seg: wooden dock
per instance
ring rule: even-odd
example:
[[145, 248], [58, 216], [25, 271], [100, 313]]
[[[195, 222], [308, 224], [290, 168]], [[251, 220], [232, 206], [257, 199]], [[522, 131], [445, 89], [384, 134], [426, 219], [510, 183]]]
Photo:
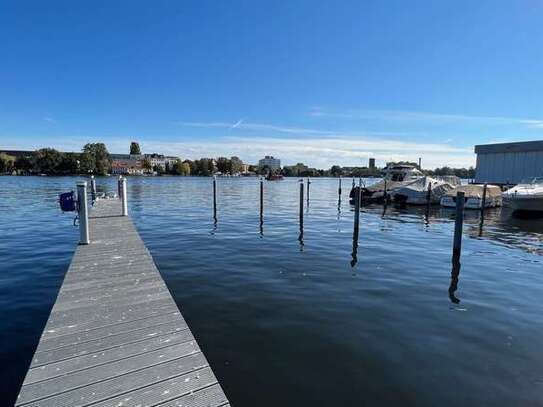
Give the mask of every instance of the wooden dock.
[[129, 217], [122, 217], [120, 200], [98, 200], [89, 215], [91, 244], [78, 246], [64, 280], [17, 399], [16, 406], [62, 407], [67, 406], [107, 406], [128, 407], [161, 406], [212, 407], [229, 406], [227, 398], [169, 292], [150, 255]]

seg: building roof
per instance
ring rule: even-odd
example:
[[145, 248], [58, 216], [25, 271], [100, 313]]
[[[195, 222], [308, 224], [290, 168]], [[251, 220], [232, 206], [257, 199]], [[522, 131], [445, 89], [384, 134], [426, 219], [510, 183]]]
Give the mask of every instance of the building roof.
[[480, 145], [475, 145], [475, 153], [478, 154], [503, 153], [529, 152], [538, 151], [543, 151], [543, 140], [536, 141], [519, 142], [507, 143], [492, 144]]

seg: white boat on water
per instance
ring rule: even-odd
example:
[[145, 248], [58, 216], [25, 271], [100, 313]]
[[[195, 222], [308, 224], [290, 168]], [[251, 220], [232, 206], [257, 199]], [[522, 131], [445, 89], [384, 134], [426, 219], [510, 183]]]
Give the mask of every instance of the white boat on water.
[[[464, 209], [481, 209], [484, 185], [476, 185], [472, 184], [470, 185], [462, 185], [446, 193], [441, 199], [440, 206], [447, 207], [456, 207], [456, 192], [464, 192], [465, 196], [464, 201]], [[499, 186], [493, 185], [487, 185], [487, 190], [485, 200], [485, 208], [489, 208], [501, 206], [502, 202], [502, 192]]]
[[439, 204], [442, 197], [450, 191], [454, 190], [457, 184], [457, 180], [452, 178], [448, 181], [440, 178], [435, 178], [427, 176], [423, 176], [415, 180], [408, 184], [395, 189], [391, 193], [392, 198], [395, 202], [405, 204], [423, 205], [428, 203], [428, 199], [430, 204]]
[[543, 177], [536, 177], [524, 180], [519, 184], [507, 190], [502, 194], [504, 205], [511, 207], [514, 212], [543, 212]]
[[[383, 200], [385, 188], [388, 194], [389, 193], [397, 188], [407, 185], [416, 180], [424, 176], [422, 172], [412, 165], [404, 164], [388, 165], [384, 170], [384, 177], [376, 183], [362, 189], [363, 199], [370, 202], [375, 201]], [[352, 205], [354, 202], [353, 198], [355, 188], [352, 189], [350, 195]]]

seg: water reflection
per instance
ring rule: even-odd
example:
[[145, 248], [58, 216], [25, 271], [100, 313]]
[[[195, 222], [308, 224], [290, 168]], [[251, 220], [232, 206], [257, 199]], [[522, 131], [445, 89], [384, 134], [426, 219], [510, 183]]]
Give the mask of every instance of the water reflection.
[[460, 271], [461, 266], [460, 261], [460, 256], [453, 256], [452, 262], [451, 279], [450, 285], [448, 290], [449, 296], [450, 301], [455, 304], [460, 303], [460, 298], [456, 297], [455, 292], [457, 291]]

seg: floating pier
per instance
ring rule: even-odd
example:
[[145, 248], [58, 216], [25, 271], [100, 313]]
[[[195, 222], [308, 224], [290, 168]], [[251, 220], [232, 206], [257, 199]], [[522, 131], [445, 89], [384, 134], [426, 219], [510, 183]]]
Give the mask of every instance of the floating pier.
[[138, 234], [129, 216], [122, 216], [123, 210], [120, 200], [97, 200], [89, 215], [90, 244], [78, 246], [68, 270], [17, 399], [16, 406], [64, 407], [85, 406], [161, 406], [210, 407], [229, 406], [228, 400], [160, 275], [149, 252]]

